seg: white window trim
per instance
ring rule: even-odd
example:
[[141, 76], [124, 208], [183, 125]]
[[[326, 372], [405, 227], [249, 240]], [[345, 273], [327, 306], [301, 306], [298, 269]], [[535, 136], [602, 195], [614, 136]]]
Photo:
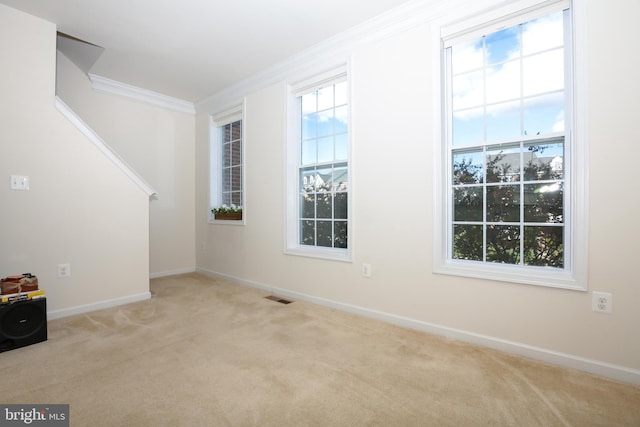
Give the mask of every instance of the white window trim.
[[[286, 86], [287, 112], [287, 128], [285, 169], [285, 241], [284, 254], [346, 262], [352, 262], [353, 232], [352, 200], [353, 188], [352, 147], [352, 105], [351, 86], [349, 78], [348, 65], [346, 64]], [[300, 121], [297, 111], [297, 97], [304, 92], [308, 92], [320, 87], [346, 80], [348, 91], [348, 158], [349, 184], [347, 214], [348, 218], [347, 238], [348, 248], [332, 248], [304, 245], [300, 244], [298, 212], [299, 213], [298, 201], [299, 197], [298, 188], [298, 172], [300, 151]]]
[[[246, 195], [245, 138], [245, 133], [244, 100], [242, 103], [230, 108], [211, 115], [210, 119], [209, 142], [210, 155], [209, 174], [209, 198], [207, 218], [209, 224], [246, 225]], [[242, 191], [243, 200], [242, 203], [243, 211], [242, 220], [216, 220], [211, 210], [213, 207], [213, 200], [221, 200], [220, 173], [222, 166], [222, 155], [220, 147], [221, 143], [219, 128], [233, 122], [242, 120], [242, 180], [243, 184]]]
[[433, 24], [432, 50], [435, 69], [441, 71], [434, 73], [433, 82], [434, 96], [434, 189], [433, 273], [584, 291], [588, 290], [588, 183], [587, 86], [586, 12], [584, 2], [570, 2], [572, 10], [572, 30], [573, 82], [567, 89], [573, 92], [572, 117], [572, 133], [569, 139], [572, 165], [570, 179], [572, 190], [567, 202], [571, 209], [567, 237], [570, 241], [569, 268], [562, 270], [540, 267], [524, 267], [508, 265], [454, 260], [449, 256], [448, 234], [450, 189], [445, 187], [448, 175], [449, 154], [443, 142], [445, 93], [443, 69], [444, 53], [442, 46], [443, 35], [451, 36], [461, 32], [463, 28], [472, 29], [484, 23], [489, 25], [502, 17], [508, 17], [522, 11], [544, 8], [561, 2], [570, 3], [566, 0], [554, 1], [523, 0], [483, 13], [477, 14], [466, 20], [444, 18]]

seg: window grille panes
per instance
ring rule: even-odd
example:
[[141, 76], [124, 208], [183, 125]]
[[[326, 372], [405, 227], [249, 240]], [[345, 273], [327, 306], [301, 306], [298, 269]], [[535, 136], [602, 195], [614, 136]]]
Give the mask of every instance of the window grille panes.
[[233, 205], [238, 206], [242, 206], [243, 197], [242, 178], [243, 174], [242, 155], [242, 121], [240, 120], [225, 125], [221, 128], [222, 136], [222, 145], [221, 143], [222, 156], [221, 177], [222, 185], [221, 204], [229, 206]]
[[447, 142], [450, 172], [450, 192], [449, 249], [451, 259], [530, 266], [542, 266], [562, 269], [565, 265], [565, 188], [567, 184], [564, 169], [568, 134], [564, 119], [569, 115], [566, 86], [566, 57], [569, 11], [565, 9], [468, 40], [446, 46], [448, 94], [448, 121]]
[[347, 249], [349, 176], [348, 165], [348, 122], [347, 83], [344, 81], [317, 89], [298, 97], [298, 103], [301, 122], [299, 168], [298, 166], [299, 212], [299, 245]]

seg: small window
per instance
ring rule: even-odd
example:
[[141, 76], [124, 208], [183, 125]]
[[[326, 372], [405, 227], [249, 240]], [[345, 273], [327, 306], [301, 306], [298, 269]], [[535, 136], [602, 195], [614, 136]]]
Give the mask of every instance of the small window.
[[294, 90], [292, 94], [292, 134], [289, 147], [289, 197], [287, 249], [291, 253], [347, 260], [349, 244], [349, 159], [348, 88], [345, 73], [338, 76]]
[[211, 151], [210, 214], [210, 220], [242, 220], [244, 203], [243, 166], [243, 140], [242, 113], [241, 109], [235, 109], [213, 117], [212, 127]]
[[440, 272], [495, 278], [554, 286], [583, 287], [570, 279], [575, 268], [575, 236], [581, 229], [574, 214], [578, 206], [573, 200], [582, 196], [576, 191], [575, 171], [585, 166], [576, 164], [577, 152], [582, 149], [574, 138], [572, 25], [569, 3], [560, 1], [542, 8], [534, 8], [500, 19], [443, 37], [445, 81], [443, 149], [445, 165], [441, 181], [447, 184], [441, 197], [445, 203], [440, 212], [443, 232]]

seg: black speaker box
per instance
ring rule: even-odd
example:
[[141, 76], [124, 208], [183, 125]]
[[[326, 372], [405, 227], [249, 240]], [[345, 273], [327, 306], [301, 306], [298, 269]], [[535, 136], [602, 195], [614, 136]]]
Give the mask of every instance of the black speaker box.
[[47, 327], [46, 298], [42, 297], [37, 299], [0, 304], [0, 353], [47, 340]]

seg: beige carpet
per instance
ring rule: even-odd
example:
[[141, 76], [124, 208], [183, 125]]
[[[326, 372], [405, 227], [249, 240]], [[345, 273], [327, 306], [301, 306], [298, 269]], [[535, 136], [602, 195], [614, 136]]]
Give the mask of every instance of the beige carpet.
[[49, 322], [49, 341], [0, 354], [0, 403], [70, 403], [71, 426], [606, 426], [640, 426], [640, 388], [383, 323], [299, 301], [286, 305], [266, 299], [264, 292], [193, 274], [152, 280], [152, 300]]

